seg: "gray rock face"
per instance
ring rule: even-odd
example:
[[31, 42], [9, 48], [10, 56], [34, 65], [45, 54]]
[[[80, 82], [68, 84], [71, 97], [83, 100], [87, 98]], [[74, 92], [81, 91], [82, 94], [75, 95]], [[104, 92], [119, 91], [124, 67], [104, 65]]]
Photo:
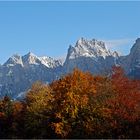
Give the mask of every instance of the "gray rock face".
[[66, 73], [70, 72], [76, 67], [84, 71], [89, 71], [93, 73], [94, 74], [99, 74], [104, 73], [109, 70], [112, 66], [112, 65], [116, 65], [117, 61], [119, 56], [118, 56], [117, 52], [112, 53], [105, 47], [105, 43], [101, 41], [98, 41], [94, 39], [90, 40], [88, 40], [81, 38], [82, 39], [78, 40], [75, 46], [75, 47], [70, 46], [68, 50], [68, 52], [65, 63], [64, 64], [64, 69]]
[[41, 81], [45, 83], [48, 83], [56, 79], [60, 72], [61, 72], [62, 66], [61, 62], [52, 58], [48, 57], [38, 57], [35, 55], [31, 53], [27, 53], [29, 54], [22, 56], [22, 57], [18, 55], [14, 55], [8, 59], [6, 63], [3, 64], [5, 65], [0, 66], [0, 97], [1, 97], [7, 94], [13, 98], [16, 98], [18, 95], [19, 94], [29, 89], [34, 82], [37, 81]]
[[131, 77], [136, 79], [140, 79], [140, 38], [138, 38], [135, 43], [132, 47], [130, 51], [130, 54], [122, 58], [120, 58], [121, 65], [125, 70], [127, 75]]
[[45, 56], [43, 57], [39, 57], [30, 52], [24, 56], [14, 55], [7, 60], [3, 65], [0, 65], [0, 97], [1, 97], [7, 94], [8, 95], [15, 99], [16, 98], [20, 98], [25, 95], [25, 93], [31, 86], [35, 81], [41, 81], [45, 83], [49, 83], [54, 80], [58, 79], [61, 76], [66, 74], [70, 72], [75, 68], [78, 68], [84, 71], [88, 71], [94, 74], [108, 74], [110, 71], [113, 65], [119, 66], [117, 65], [119, 65], [123, 67], [127, 75], [133, 78], [139, 78], [140, 80], [140, 39], [138, 38], [132, 48], [129, 55], [125, 56], [121, 56], [116, 52], [112, 52], [106, 48], [105, 43], [101, 41], [95, 40], [96, 39], [89, 40], [82, 38], [80, 38], [76, 43], [74, 47], [70, 45], [68, 51], [66, 59], [64, 63], [62, 65], [61, 61]]

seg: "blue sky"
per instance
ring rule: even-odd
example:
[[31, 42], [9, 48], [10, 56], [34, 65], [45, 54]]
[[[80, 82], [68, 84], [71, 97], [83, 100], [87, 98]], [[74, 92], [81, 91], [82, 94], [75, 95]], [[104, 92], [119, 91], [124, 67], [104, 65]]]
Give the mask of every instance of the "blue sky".
[[24, 55], [30, 51], [37, 55], [41, 56], [45, 55], [57, 58], [58, 56], [63, 57], [67, 52], [67, 50], [70, 44], [74, 45], [77, 39], [84, 37], [88, 39], [96, 38], [105, 41], [110, 49], [119, 51], [124, 54], [128, 54], [130, 49], [136, 38], [140, 37], [140, 2], [118, 2], [110, 2], [112, 1], [104, 2], [99, 2], [91, 1], [87, 2], [63, 1], [54, 1], [31, 2], [4, 2], [0, 1], [0, 63], [5, 62], [12, 54], [19, 53], [20, 55]]

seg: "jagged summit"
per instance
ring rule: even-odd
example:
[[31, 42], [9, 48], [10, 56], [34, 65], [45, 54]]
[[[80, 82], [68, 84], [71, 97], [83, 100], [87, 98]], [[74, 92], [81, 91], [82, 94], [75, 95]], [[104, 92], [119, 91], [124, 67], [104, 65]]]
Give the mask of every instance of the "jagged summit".
[[82, 37], [76, 42], [76, 43], [75, 47], [82, 46], [87, 46], [89, 49], [91, 47], [92, 48], [100, 46], [101, 47], [104, 49], [107, 49], [105, 47], [105, 43], [102, 41], [96, 40], [98, 39], [93, 39], [89, 40]]
[[136, 41], [136, 43], [140, 43], [140, 38], [137, 38]]
[[27, 55], [22, 56], [23, 63], [24, 65], [28, 65], [32, 64], [37, 65], [39, 64], [39, 60], [37, 56], [34, 54], [30, 52], [26, 54]]
[[39, 57], [34, 54], [35, 53], [29, 52], [30, 53], [25, 54], [27, 55], [21, 56], [17, 54], [15, 54], [8, 59], [4, 64], [3, 66], [10, 66], [21, 65], [23, 67], [27, 66], [25, 67], [27, 67], [31, 65], [43, 65], [48, 68], [52, 68], [62, 65], [60, 61], [58, 60], [56, 60], [52, 58], [47, 56]]
[[42, 56], [44, 57], [39, 57], [40, 63], [50, 68], [57, 67], [57, 66], [61, 66], [61, 64], [62, 66], [61, 61], [53, 59], [53, 58], [46, 56]]
[[26, 55], [29, 56], [37, 56], [35, 54], [29, 51]]
[[[140, 38], [137, 38], [134, 45], [133, 46], [130, 51], [130, 54], [133, 53], [140, 53]], [[138, 51], [139, 52], [137, 52], [137, 51]]]
[[133, 65], [133, 67], [137, 65], [139, 65], [140, 68], [140, 38], [136, 39], [136, 40], [130, 51], [130, 53], [127, 57], [127, 61], [129, 62], [130, 66], [128, 67], [132, 67]]
[[104, 59], [106, 56], [110, 56], [111, 54], [109, 50], [105, 47], [105, 43], [103, 41], [99, 41], [95, 39], [90, 40], [84, 39], [83, 37], [79, 39], [76, 43], [75, 47], [72, 47], [71, 44], [68, 51], [68, 55], [69, 59], [72, 59], [77, 58], [82, 56], [91, 57], [97, 57], [102, 56]]
[[118, 56], [117, 52], [112, 53], [111, 51], [107, 49], [104, 42], [96, 39], [90, 39], [92, 40], [84, 39], [82, 36], [76, 43], [74, 47], [71, 44], [69, 47], [65, 63], [64, 64], [64, 68], [66, 72], [67, 73], [71, 72], [73, 69], [74, 68], [76, 67], [84, 71], [89, 71], [94, 74], [98, 74], [104, 71], [104, 69], [109, 69], [113, 66], [111, 65], [116, 65], [118, 60]]
[[45, 83], [49, 83], [57, 78], [61, 70], [62, 65], [60, 61], [47, 56], [39, 57], [34, 54], [30, 52], [23, 56], [16, 54], [10, 57], [7, 61], [7, 62], [0, 66], [0, 97], [2, 97], [6, 94], [12, 97], [12, 98], [16, 98], [20, 96], [17, 96], [22, 94], [20, 93], [25, 93], [25, 91], [27, 91], [35, 81], [41, 81]]
[[129, 55], [125, 56], [119, 55], [117, 51], [113, 52], [106, 48], [105, 42], [95, 39], [93, 39], [89, 40], [82, 37], [76, 42], [75, 46], [70, 45], [68, 51], [66, 59], [64, 63], [60, 61], [47, 56], [39, 57], [31, 52], [30, 52], [23, 56], [16, 54], [10, 57], [7, 61], [7, 62], [2, 65], [0, 65], [0, 97], [2, 97], [6, 94], [7, 94], [14, 98], [19, 97], [18, 95], [21, 95], [27, 91], [35, 81], [41, 81], [45, 83], [49, 83], [72, 71], [75, 67], [80, 69], [83, 71], [88, 71], [92, 73], [93, 74], [104, 74], [110, 71], [114, 65], [118, 66], [118, 65], [123, 67], [127, 75], [132, 77], [135, 78], [139, 78], [140, 80], [140, 38], [137, 39], [131, 50]]
[[15, 54], [9, 58], [4, 64], [4, 66], [13, 66], [19, 64], [23, 66], [22, 59], [20, 55], [19, 54]]
[[94, 38], [90, 40], [86, 39], [82, 37], [75, 43], [78, 45], [87, 45], [91, 47], [98, 45], [99, 46], [105, 48], [105, 43], [102, 41], [98, 40]]

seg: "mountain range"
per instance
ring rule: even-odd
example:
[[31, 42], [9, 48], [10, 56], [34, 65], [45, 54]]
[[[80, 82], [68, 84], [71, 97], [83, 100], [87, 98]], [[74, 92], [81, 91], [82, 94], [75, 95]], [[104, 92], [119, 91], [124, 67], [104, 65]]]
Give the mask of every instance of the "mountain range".
[[68, 49], [68, 52], [64, 64], [62, 61], [58, 60], [52, 58], [47, 56], [41, 57], [39, 57], [34, 54], [30, 52], [27, 54], [23, 56], [16, 54], [11, 57], [2, 65], [0, 65], [0, 97], [4, 97], [2, 96], [7, 95], [15, 99], [19, 99], [25, 95], [25, 93], [31, 86], [35, 81], [41, 81], [45, 83], [49, 83], [72, 71], [75, 67], [80, 69], [83, 71], [88, 71], [92, 73], [93, 74], [103, 74], [107, 73], [111, 70], [112, 66], [120, 66], [124, 69], [126, 74], [131, 78], [140, 79], [140, 38], [137, 39], [131, 49], [129, 54], [125, 56], [120, 55], [115, 51], [113, 52], [108, 49], [103, 41], [95, 40], [97, 39], [88, 40], [84, 38], [80, 38], [76, 43], [75, 46], [70, 45]]

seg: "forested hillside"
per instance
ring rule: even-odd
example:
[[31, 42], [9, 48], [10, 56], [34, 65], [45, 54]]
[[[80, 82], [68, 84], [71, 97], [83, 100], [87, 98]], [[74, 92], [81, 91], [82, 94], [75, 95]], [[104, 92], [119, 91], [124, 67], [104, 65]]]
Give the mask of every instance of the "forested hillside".
[[25, 99], [21, 101], [13, 101], [7, 96], [0, 100], [0, 138], [140, 138], [140, 81], [127, 78], [123, 71], [120, 67], [112, 67], [112, 74], [108, 76], [93, 75], [88, 72], [83, 72], [77, 69], [63, 77], [58, 80], [54, 81], [49, 85], [38, 82], [32, 85], [32, 88], [28, 92]]

